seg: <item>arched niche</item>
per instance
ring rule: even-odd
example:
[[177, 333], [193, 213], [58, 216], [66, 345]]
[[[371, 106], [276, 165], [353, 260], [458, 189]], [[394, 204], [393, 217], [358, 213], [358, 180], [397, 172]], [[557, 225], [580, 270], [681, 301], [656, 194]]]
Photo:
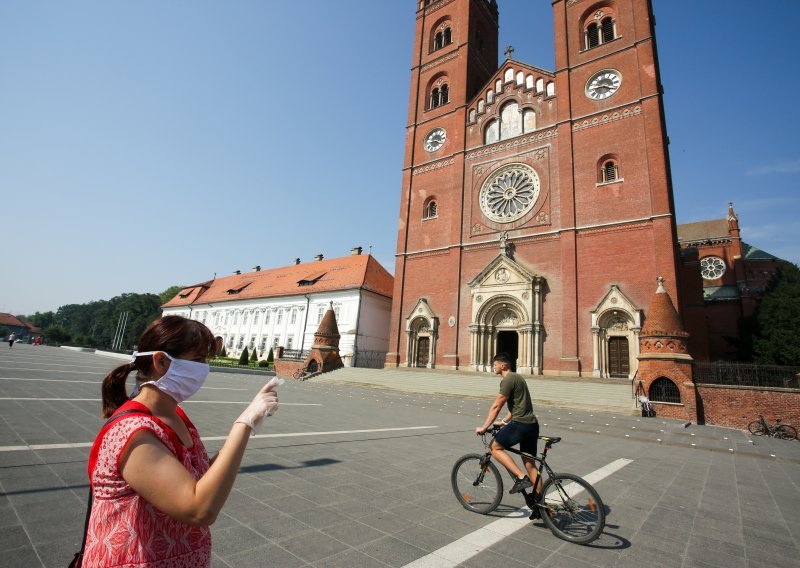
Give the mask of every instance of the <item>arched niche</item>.
[[642, 311], [625, 296], [617, 285], [612, 285], [595, 310], [591, 310], [592, 324], [591, 328], [593, 351], [593, 377], [632, 379], [638, 367], [639, 339], [643, 318]]

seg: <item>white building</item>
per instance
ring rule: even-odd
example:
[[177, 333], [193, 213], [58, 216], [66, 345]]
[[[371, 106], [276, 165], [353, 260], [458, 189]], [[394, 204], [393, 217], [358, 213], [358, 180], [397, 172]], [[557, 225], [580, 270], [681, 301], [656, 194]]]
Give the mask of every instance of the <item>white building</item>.
[[306, 350], [311, 348], [315, 332], [325, 312], [332, 304], [341, 336], [340, 353], [345, 365], [351, 365], [353, 353], [370, 353], [377, 361], [388, 349], [389, 327], [394, 278], [370, 255], [362, 255], [359, 247], [349, 256], [325, 261], [320, 254], [314, 262], [296, 264], [286, 267], [264, 270], [257, 266], [252, 272], [232, 275], [184, 288], [171, 300], [162, 306], [163, 315], [179, 315], [199, 321], [208, 326], [216, 336], [222, 337], [229, 356], [238, 356], [246, 346], [250, 352], [256, 347], [259, 358], [266, 358], [271, 347], [281, 346], [290, 350]]

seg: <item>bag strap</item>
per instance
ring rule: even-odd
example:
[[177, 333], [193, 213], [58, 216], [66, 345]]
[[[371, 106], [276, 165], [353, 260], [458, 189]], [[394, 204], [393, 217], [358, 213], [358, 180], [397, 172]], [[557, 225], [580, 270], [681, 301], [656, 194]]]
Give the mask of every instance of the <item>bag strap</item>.
[[[90, 478], [89, 489], [89, 493], [87, 505], [87, 509], [85, 519], [84, 532], [80, 551], [76, 553], [76, 557], [83, 555], [88, 534], [88, 529], [93, 501], [93, 491]], [[146, 413], [138, 409], [129, 409], [118, 412], [113, 415], [106, 421], [101, 429], [102, 434], [111, 424], [123, 416], [131, 414], [141, 414], [145, 415]]]

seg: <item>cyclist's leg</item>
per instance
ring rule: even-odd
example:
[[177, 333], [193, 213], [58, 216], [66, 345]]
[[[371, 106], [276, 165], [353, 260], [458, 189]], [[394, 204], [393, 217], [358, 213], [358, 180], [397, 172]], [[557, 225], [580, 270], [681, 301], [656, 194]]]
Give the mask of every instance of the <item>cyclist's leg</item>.
[[495, 440], [492, 442], [491, 449], [492, 457], [506, 469], [516, 479], [524, 477], [523, 471], [519, 468], [511, 455]]
[[[539, 432], [539, 423], [529, 425], [526, 425], [523, 439], [520, 442], [520, 450], [532, 456], [536, 456]], [[537, 494], [541, 492], [542, 483], [537, 470], [533, 459], [523, 455], [523, 463], [530, 479], [533, 484]]]

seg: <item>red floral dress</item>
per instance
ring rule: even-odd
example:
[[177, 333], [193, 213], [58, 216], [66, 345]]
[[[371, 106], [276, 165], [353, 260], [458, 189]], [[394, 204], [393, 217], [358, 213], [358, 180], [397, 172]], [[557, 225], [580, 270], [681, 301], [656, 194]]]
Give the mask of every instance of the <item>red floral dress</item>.
[[82, 567], [98, 567], [196, 568], [211, 566], [211, 536], [209, 527], [194, 526], [176, 520], [157, 509], [133, 491], [119, 473], [118, 460], [133, 434], [143, 429], [151, 431], [176, 457], [197, 480], [210, 468], [208, 455], [195, 427], [179, 407], [178, 414], [188, 427], [193, 443], [191, 449], [183, 446], [174, 431], [156, 417], [151, 416], [146, 406], [130, 400], [117, 411], [135, 410], [136, 412], [117, 419], [101, 431], [92, 449], [89, 461], [89, 475], [93, 492], [93, 501]]

